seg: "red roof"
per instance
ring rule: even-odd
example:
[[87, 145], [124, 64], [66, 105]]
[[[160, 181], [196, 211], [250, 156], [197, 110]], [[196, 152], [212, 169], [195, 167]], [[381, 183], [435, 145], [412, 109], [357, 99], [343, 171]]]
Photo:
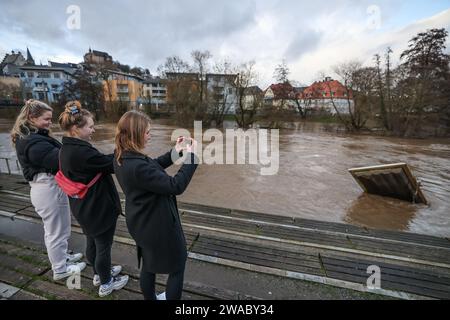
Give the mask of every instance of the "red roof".
[[[331, 80], [329, 81], [325, 81], [315, 82], [304, 90], [301, 94], [301, 98], [306, 99], [308, 98], [315, 99], [331, 98], [331, 92], [333, 92], [333, 98], [338, 99], [347, 99], [347, 91], [346, 87], [336, 80]], [[352, 98], [352, 93], [350, 89], [349, 94], [351, 100]]]
[[286, 82], [287, 83], [284, 83], [272, 84], [266, 91], [270, 88], [272, 91], [274, 95], [274, 99], [287, 99], [291, 98], [294, 93], [294, 89], [292, 85]]

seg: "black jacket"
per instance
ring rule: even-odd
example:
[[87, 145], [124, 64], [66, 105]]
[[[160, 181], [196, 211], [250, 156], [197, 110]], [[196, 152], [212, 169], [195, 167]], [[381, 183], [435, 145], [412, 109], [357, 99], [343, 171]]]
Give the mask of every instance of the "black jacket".
[[197, 167], [194, 163], [194, 154], [189, 154], [192, 164], [183, 164], [176, 175], [172, 177], [167, 174], [164, 169], [172, 165], [171, 152], [165, 154], [156, 159], [153, 159], [141, 154], [132, 152], [124, 152], [121, 165], [114, 161], [115, 173], [125, 195], [126, 202], [125, 207], [126, 219], [128, 230], [140, 249], [145, 251], [145, 257], [151, 257], [150, 261], [145, 261], [146, 268], [153, 273], [172, 273], [178, 271], [184, 264], [187, 257], [186, 244], [180, 220], [175, 196], [183, 193], [187, 187]]
[[54, 175], [57, 173], [59, 164], [58, 156], [59, 150], [61, 147], [61, 143], [48, 135], [49, 131], [44, 129], [40, 129], [36, 132], [33, 132], [23, 138], [18, 139], [15, 146], [18, 159], [23, 171], [24, 178], [28, 181], [32, 181], [35, 174], [40, 173], [50, 173]]
[[62, 141], [63, 145], [61, 151], [61, 168], [64, 175], [73, 181], [88, 184], [95, 176], [99, 172], [103, 173], [99, 180], [89, 189], [84, 199], [69, 198], [70, 208], [85, 234], [94, 237], [100, 235], [109, 229], [116, 221], [118, 216], [121, 212], [120, 198], [111, 175], [114, 171], [113, 164], [114, 155], [105, 155], [101, 153], [86, 141], [70, 137], [63, 137]]

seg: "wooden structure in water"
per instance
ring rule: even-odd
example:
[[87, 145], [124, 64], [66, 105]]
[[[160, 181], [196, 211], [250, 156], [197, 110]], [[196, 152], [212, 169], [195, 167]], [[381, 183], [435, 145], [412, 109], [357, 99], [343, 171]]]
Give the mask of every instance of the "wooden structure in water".
[[427, 204], [427, 201], [420, 187], [419, 183], [413, 175], [410, 169], [406, 163], [397, 163], [391, 164], [356, 168], [349, 169], [349, 171], [360, 186], [365, 192], [399, 199], [416, 203], [422, 203]]

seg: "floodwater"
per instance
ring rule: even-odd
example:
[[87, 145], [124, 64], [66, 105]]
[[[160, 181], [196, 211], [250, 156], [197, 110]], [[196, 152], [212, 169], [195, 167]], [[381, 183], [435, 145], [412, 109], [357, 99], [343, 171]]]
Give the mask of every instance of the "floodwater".
[[[340, 222], [369, 227], [393, 230], [400, 230], [446, 237], [450, 237], [450, 139], [436, 139], [422, 140], [349, 135], [330, 130], [324, 124], [295, 124], [293, 129], [280, 131], [280, 149], [279, 170], [276, 175], [264, 176], [260, 174], [261, 165], [200, 165], [186, 192], [177, 199], [181, 201], [223, 207], [327, 221]], [[353, 167], [377, 165], [398, 162], [406, 162], [410, 167], [414, 175], [422, 181], [422, 189], [430, 204], [420, 205], [389, 198], [364, 194], [347, 170]], [[161, 121], [153, 121], [151, 142], [145, 150], [152, 158], [167, 151], [174, 144], [170, 142], [171, 133], [176, 127], [168, 125]], [[112, 152], [114, 148], [113, 141], [115, 124], [103, 124], [97, 125], [93, 144], [104, 152]], [[12, 120], [0, 119], [0, 157], [16, 157], [10, 145], [8, 132], [12, 126]], [[54, 134], [58, 139], [63, 135], [55, 125]], [[175, 166], [167, 171], [174, 175], [179, 167]], [[0, 163], [4, 171], [4, 164]]]

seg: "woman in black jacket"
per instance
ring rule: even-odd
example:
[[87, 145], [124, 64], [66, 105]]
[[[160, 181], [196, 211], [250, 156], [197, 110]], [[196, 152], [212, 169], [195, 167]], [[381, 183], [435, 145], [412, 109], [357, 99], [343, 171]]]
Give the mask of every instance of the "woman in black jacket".
[[62, 139], [63, 144], [60, 155], [61, 163], [61, 170], [65, 177], [73, 181], [88, 184], [97, 174], [101, 174], [99, 180], [90, 188], [83, 199], [69, 198], [70, 207], [73, 214], [79, 223], [86, 237], [86, 257], [94, 269], [94, 285], [100, 285], [99, 292], [100, 297], [108, 295], [114, 290], [118, 290], [124, 287], [128, 280], [128, 276], [118, 276], [121, 270], [120, 266], [111, 267], [111, 251], [117, 218], [121, 212], [120, 199], [112, 178], [113, 170], [113, 154], [107, 155], [102, 154], [88, 142], [95, 131], [93, 117], [90, 112], [82, 108], [78, 101], [71, 101], [66, 104], [65, 110], [60, 116], [59, 120], [61, 128], [67, 133]]
[[116, 149], [116, 160], [114, 164], [116, 176], [125, 194], [125, 208], [127, 225], [130, 233], [137, 245], [139, 265], [142, 257], [143, 264], [140, 277], [140, 284], [145, 300], [155, 300], [155, 274], [169, 274], [166, 289], [166, 296], [168, 300], [180, 300], [182, 292], [185, 264], [187, 257], [186, 243], [180, 220], [175, 196], [183, 193], [187, 187], [196, 169], [198, 161], [193, 152], [197, 148], [194, 140], [186, 147], [187, 157], [185, 162], [174, 177], [169, 176], [164, 169], [172, 165], [182, 151], [181, 138], [178, 139], [175, 149], [155, 159], [150, 158], [142, 152], [150, 136], [150, 120], [145, 114], [135, 111], [129, 111], [123, 115], [118, 124], [115, 137]]
[[61, 147], [61, 143], [49, 135], [52, 122], [52, 108], [42, 102], [35, 100], [28, 100], [17, 118], [11, 133], [12, 143], [16, 149], [18, 160], [21, 165], [24, 177], [29, 183], [31, 188], [30, 193], [31, 201], [37, 213], [42, 219], [44, 226], [44, 238], [48, 256], [52, 267], [54, 280], [61, 280], [75, 273], [81, 272], [86, 266], [84, 262], [74, 263], [83, 257], [81, 253], [72, 254], [67, 251], [71, 230], [71, 222], [70, 211], [67, 197], [58, 186], [54, 178], [59, 166], [58, 154]]

